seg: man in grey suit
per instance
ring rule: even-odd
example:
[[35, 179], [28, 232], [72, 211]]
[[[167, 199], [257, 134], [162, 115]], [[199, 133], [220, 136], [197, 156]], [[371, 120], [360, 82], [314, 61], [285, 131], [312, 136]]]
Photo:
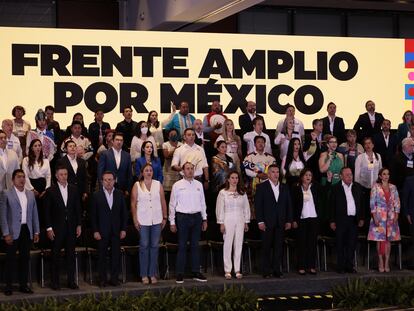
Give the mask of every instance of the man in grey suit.
[[30, 251], [32, 240], [36, 243], [39, 241], [39, 223], [36, 202], [33, 192], [25, 189], [25, 174], [22, 169], [17, 169], [12, 174], [12, 178], [13, 186], [2, 194], [2, 200], [0, 200], [0, 224], [5, 245], [6, 253], [5, 278], [6, 285], [5, 290], [5, 295], [12, 295], [12, 285], [14, 266], [16, 259], [16, 252], [19, 251], [18, 266], [20, 288], [20, 292], [25, 293], [34, 293], [28, 286], [28, 280]]
[[7, 137], [4, 131], [0, 130], [0, 190], [7, 190], [13, 187], [12, 174], [15, 170], [20, 168], [18, 156], [14, 150], [6, 148], [7, 144]]

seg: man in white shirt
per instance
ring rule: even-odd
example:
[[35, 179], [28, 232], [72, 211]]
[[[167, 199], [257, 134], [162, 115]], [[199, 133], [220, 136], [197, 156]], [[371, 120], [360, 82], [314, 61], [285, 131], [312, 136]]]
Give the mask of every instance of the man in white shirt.
[[272, 150], [271, 143], [269, 136], [265, 133], [263, 132], [264, 124], [263, 119], [260, 117], [256, 117], [253, 121], [253, 131], [244, 134], [243, 139], [247, 144], [247, 154], [251, 153], [256, 152], [255, 146], [254, 139], [257, 136], [261, 136], [265, 138], [265, 147], [264, 152], [269, 153], [267, 154], [272, 154]]
[[361, 185], [352, 182], [353, 178], [352, 170], [348, 167], [343, 167], [340, 172], [341, 181], [332, 186], [328, 201], [331, 212], [330, 219], [330, 228], [336, 233], [337, 263], [337, 269], [338, 273], [356, 273], [354, 265], [354, 254], [356, 246], [358, 234], [358, 227], [362, 227], [364, 223], [364, 211]]
[[[18, 262], [18, 270], [19, 276], [20, 292], [30, 294], [34, 292], [28, 286], [28, 281], [30, 257], [30, 252], [32, 241], [36, 244], [39, 240], [39, 222], [36, 201], [33, 192], [25, 189], [25, 174], [20, 168], [13, 172], [12, 178], [13, 182], [13, 187], [4, 193], [4, 206], [0, 206], [0, 221], [1, 229], [6, 248], [5, 283], [6, 281], [5, 295], [12, 295], [12, 276], [15, 269], [15, 262]], [[17, 261], [16, 254], [19, 250], [19, 256]]]
[[202, 231], [207, 231], [207, 220], [206, 207], [203, 186], [200, 182], [194, 179], [194, 164], [187, 162], [182, 165], [183, 178], [175, 183], [172, 188], [169, 206], [169, 214], [170, 228], [171, 232], [178, 234], [178, 248], [176, 264], [176, 283], [180, 284], [184, 282], [184, 276], [187, 247], [187, 242], [190, 238], [191, 264], [191, 268], [194, 280], [206, 283], [207, 279], [200, 272], [200, 259], [199, 242]]
[[13, 121], [9, 119], [5, 119], [2, 123], [2, 130], [5, 132], [7, 140], [7, 149], [11, 149], [15, 151], [18, 156], [19, 162], [20, 164], [23, 158], [22, 150], [19, 138], [13, 134]]
[[184, 163], [189, 162], [194, 165], [194, 178], [200, 181], [203, 181], [205, 189], [208, 189], [209, 176], [207, 160], [204, 149], [196, 144], [195, 143], [195, 131], [191, 128], [187, 128], [184, 132], [184, 136], [185, 144], [179, 147], [174, 151], [173, 158], [171, 164], [172, 169], [179, 172], [182, 176], [184, 173], [182, 169]]

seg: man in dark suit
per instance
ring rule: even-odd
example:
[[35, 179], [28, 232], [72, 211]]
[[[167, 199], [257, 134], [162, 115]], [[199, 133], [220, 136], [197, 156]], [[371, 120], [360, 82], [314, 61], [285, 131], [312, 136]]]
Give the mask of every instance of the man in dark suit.
[[87, 183], [87, 178], [86, 161], [82, 159], [77, 157], [76, 144], [73, 140], [69, 140], [65, 142], [64, 147], [67, 153], [64, 157], [58, 160], [57, 166], [66, 167], [68, 174], [67, 182], [77, 187], [79, 195], [81, 195], [83, 201], [86, 200], [88, 194]]
[[59, 276], [59, 260], [61, 250], [64, 246], [66, 255], [66, 266], [68, 278], [68, 287], [72, 289], [78, 289], [78, 285], [75, 282], [75, 250], [76, 240], [81, 234], [81, 210], [79, 194], [76, 186], [72, 185], [67, 182], [68, 174], [66, 167], [57, 166], [56, 170], [56, 174], [57, 183], [46, 190], [45, 211], [45, 219], [48, 237], [52, 242], [52, 281], [51, 288], [55, 290], [60, 289]]
[[357, 133], [358, 140], [361, 144], [365, 137], [372, 137], [376, 134], [381, 132], [381, 126], [384, 119], [383, 114], [375, 112], [375, 104], [372, 100], [368, 100], [365, 105], [367, 112], [360, 115], [358, 119], [353, 128]]
[[111, 248], [111, 276], [110, 285], [115, 286], [119, 285], [118, 277], [119, 273], [120, 253], [120, 240], [125, 238], [128, 217], [126, 205], [122, 191], [114, 188], [115, 180], [115, 176], [113, 172], [107, 171], [103, 173], [102, 180], [103, 187], [93, 194], [91, 206], [91, 223], [94, 239], [98, 241], [98, 262], [100, 279], [99, 286], [104, 287], [107, 281], [106, 274], [106, 256], [109, 245]]
[[[253, 131], [253, 122], [252, 122], [254, 118], [259, 117], [263, 118], [263, 117], [257, 114], [256, 111], [256, 103], [252, 101], [248, 101], [246, 104], [246, 113], [243, 114], [239, 116], [239, 124], [241, 132], [241, 136], [239, 137], [243, 137], [245, 133]], [[266, 128], [263, 120], [263, 130], [267, 129]]]
[[324, 135], [328, 134], [332, 135], [336, 137], [339, 145], [344, 142], [346, 141], [345, 132], [345, 127], [344, 122], [342, 118], [336, 116], [336, 104], [332, 102], [330, 102], [327, 106], [327, 108], [328, 116], [322, 118], [323, 126], [323, 130], [322, 134]]
[[374, 151], [380, 154], [383, 167], [390, 167], [391, 161], [397, 149], [398, 144], [398, 140], [397, 136], [390, 133], [391, 123], [389, 119], [384, 119], [381, 128], [381, 132], [374, 135], [373, 141], [374, 143]]
[[330, 221], [330, 227], [336, 234], [337, 260], [337, 272], [342, 273], [347, 272], [352, 273], [356, 273], [353, 262], [358, 233], [358, 227], [362, 227], [364, 223], [364, 210], [362, 204], [362, 190], [360, 185], [352, 182], [353, 178], [352, 170], [347, 167], [343, 167], [340, 172], [341, 181], [333, 186], [329, 197], [329, 206], [331, 210]]
[[36, 243], [39, 241], [39, 221], [35, 197], [32, 191], [25, 190], [25, 174], [22, 169], [18, 169], [13, 172], [12, 177], [13, 187], [8, 190], [4, 193], [3, 203], [0, 207], [0, 222], [2, 234], [5, 243], [6, 255], [6, 262], [4, 271], [6, 285], [4, 294], [8, 296], [12, 295], [12, 287], [13, 273], [15, 269], [14, 264], [16, 261], [16, 252], [19, 251], [18, 266], [20, 288], [20, 292], [25, 293], [34, 293], [27, 285], [28, 281], [30, 258], [30, 251], [32, 240]]
[[406, 177], [414, 175], [414, 142], [412, 138], [404, 138], [401, 144], [401, 151], [396, 153], [392, 159], [390, 165], [390, 182], [396, 186], [401, 196], [403, 189], [404, 182]]
[[94, 121], [89, 125], [88, 130], [89, 137], [93, 148], [93, 156], [88, 161], [88, 167], [91, 177], [91, 185], [89, 185], [92, 193], [95, 189], [97, 178], [97, 162], [95, 157], [100, 146], [104, 143], [106, 130], [111, 128], [109, 123], [103, 121], [104, 113], [102, 109], [95, 110], [95, 117]]
[[[279, 169], [277, 165], [273, 164], [268, 167], [268, 175], [269, 179], [257, 186], [255, 197], [255, 201], [256, 217], [262, 238], [262, 257], [263, 277], [268, 278], [272, 275], [279, 278], [283, 277], [281, 270], [281, 262], [283, 251], [283, 247], [284, 231], [290, 229], [293, 216], [291, 200], [290, 194], [287, 186], [279, 182]], [[273, 246], [273, 263], [271, 266], [270, 257], [271, 259], [270, 251]]]
[[113, 147], [106, 151], [101, 154], [99, 159], [98, 168], [98, 176], [99, 186], [102, 187], [102, 180], [103, 172], [110, 171], [114, 173], [116, 179], [115, 183], [115, 187], [121, 190], [127, 197], [132, 186], [132, 176], [131, 159], [130, 154], [123, 150], [122, 151], [123, 141], [123, 137], [122, 133], [115, 133], [113, 140]]

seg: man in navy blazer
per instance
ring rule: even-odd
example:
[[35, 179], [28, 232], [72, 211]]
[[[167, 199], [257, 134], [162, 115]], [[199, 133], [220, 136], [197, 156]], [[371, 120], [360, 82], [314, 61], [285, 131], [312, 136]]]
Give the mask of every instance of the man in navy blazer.
[[115, 187], [121, 190], [125, 195], [129, 195], [130, 190], [132, 186], [132, 172], [131, 159], [130, 154], [123, 150], [122, 149], [123, 144], [124, 140], [122, 133], [115, 133], [113, 140], [113, 147], [106, 151], [102, 153], [99, 159], [98, 168], [98, 176], [99, 186], [102, 187], [102, 180], [103, 172], [110, 171], [114, 173], [116, 179], [115, 183]]
[[107, 281], [106, 274], [106, 256], [109, 245], [111, 248], [111, 276], [110, 285], [115, 286], [119, 285], [118, 277], [119, 273], [120, 255], [120, 240], [124, 239], [126, 235], [126, 231], [128, 216], [125, 200], [121, 190], [114, 188], [115, 180], [115, 176], [113, 172], [107, 171], [102, 174], [102, 181], [103, 187], [93, 194], [91, 204], [91, 225], [94, 237], [98, 242], [98, 262], [100, 279], [99, 286], [104, 287]]
[[368, 100], [365, 105], [367, 112], [363, 114], [359, 115], [359, 117], [353, 128], [357, 133], [359, 143], [362, 142], [365, 137], [369, 137], [373, 138], [376, 133], [380, 133], [382, 123], [384, 119], [383, 114], [375, 112], [375, 104], [372, 100]]
[[27, 285], [28, 281], [30, 254], [32, 239], [36, 244], [39, 240], [39, 223], [38, 214], [35, 197], [32, 191], [25, 190], [25, 173], [20, 169], [13, 171], [12, 178], [13, 187], [3, 193], [0, 208], [0, 223], [6, 251], [5, 278], [6, 285], [5, 290], [5, 295], [12, 295], [12, 284], [14, 268], [14, 264], [16, 261], [16, 252], [19, 251], [18, 266], [20, 291], [24, 293], [34, 293]]
[[[243, 137], [245, 133], [253, 131], [253, 119], [257, 117], [261, 117], [264, 120], [262, 116], [257, 114], [256, 111], [256, 103], [252, 101], [248, 101], [246, 104], [246, 113], [243, 114], [239, 116], [239, 124], [241, 132], [241, 137]], [[266, 129], [264, 121], [263, 122], [263, 130], [265, 130]]]
[[[275, 164], [268, 166], [268, 175], [269, 179], [257, 186], [254, 203], [256, 212], [256, 217], [262, 238], [262, 261], [263, 277], [268, 279], [272, 275], [279, 278], [283, 277], [281, 270], [281, 262], [283, 251], [284, 230], [290, 230], [293, 217], [291, 198], [289, 192], [288, 186], [280, 183], [279, 178], [279, 167]], [[273, 263], [271, 266], [270, 257], [272, 246], [273, 248]]]
[[353, 261], [358, 235], [358, 227], [362, 227], [364, 223], [364, 210], [362, 196], [362, 188], [358, 183], [354, 183], [352, 171], [349, 167], [343, 167], [340, 172], [341, 181], [332, 186], [328, 201], [328, 205], [331, 211], [330, 218], [330, 228], [336, 233], [337, 263], [337, 270], [339, 274], [345, 272], [352, 273], [356, 272]]
[[61, 249], [65, 247], [66, 259], [66, 263], [68, 287], [72, 289], [78, 289], [78, 285], [75, 282], [75, 252], [76, 240], [81, 234], [81, 204], [77, 187], [67, 182], [68, 175], [66, 167], [61, 166], [57, 166], [55, 175], [58, 182], [46, 190], [45, 201], [45, 220], [48, 238], [52, 241], [52, 281], [51, 288], [54, 290], [60, 290], [59, 275], [59, 264]]

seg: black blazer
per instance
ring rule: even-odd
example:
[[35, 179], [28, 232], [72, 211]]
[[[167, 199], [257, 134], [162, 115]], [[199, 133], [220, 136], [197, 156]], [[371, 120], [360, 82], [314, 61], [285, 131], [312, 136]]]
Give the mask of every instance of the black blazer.
[[333, 133], [330, 132], [330, 124], [329, 117], [327, 116], [323, 118], [322, 117], [323, 127], [322, 135], [328, 134], [332, 134], [333, 135], [337, 138], [338, 144], [338, 145], [346, 141], [345, 132], [345, 127], [344, 123], [343, 118], [335, 116], [334, 122]]
[[357, 133], [358, 137], [358, 141], [361, 142], [366, 137], [372, 137], [377, 133], [381, 132], [381, 126], [384, 119], [383, 115], [380, 113], [375, 112], [375, 120], [374, 127], [372, 127], [369, 117], [367, 112], [365, 113], [360, 115], [358, 119], [353, 128]]
[[[298, 222], [300, 221], [303, 207], [303, 194], [302, 190], [301, 185], [296, 185], [292, 187], [291, 193], [293, 209], [293, 221]], [[311, 187], [310, 189], [313, 197], [313, 201], [314, 203], [317, 216], [319, 217], [320, 213], [320, 197], [321, 189], [318, 183], [312, 183]]]
[[75, 173], [67, 155], [57, 161], [57, 166], [63, 166], [67, 169], [68, 173], [68, 183], [74, 185], [78, 188], [78, 192], [80, 196], [81, 195], [88, 192], [87, 186], [88, 184], [87, 180], [87, 176], [86, 161], [82, 159], [78, 158], [76, 158], [77, 164], [78, 164], [78, 168], [76, 174]]
[[380, 154], [381, 156], [382, 163], [383, 167], [389, 167], [391, 163], [391, 161], [397, 149], [398, 143], [398, 139], [396, 135], [394, 135], [390, 134], [389, 139], [388, 147], [386, 147], [385, 141], [382, 132], [375, 134], [373, 139], [374, 147], [374, 151]]
[[[239, 124], [241, 132], [241, 138], [243, 138], [243, 135], [248, 132], [253, 131], [253, 124], [251, 119], [248, 113], [245, 113], [239, 116]], [[263, 119], [263, 123], [264, 127], [263, 130], [267, 129], [266, 128], [265, 124], [264, 119], [261, 115], [257, 114], [256, 113], [256, 117], [262, 117]]]
[[44, 210], [45, 210], [45, 220], [46, 228], [52, 227], [55, 234], [59, 234], [63, 229], [66, 225], [66, 220], [70, 230], [74, 231], [78, 225], [81, 226], [81, 210], [80, 199], [78, 193], [77, 187], [68, 183], [68, 198], [66, 207], [64, 204], [63, 198], [60, 192], [58, 185], [53, 185], [46, 190]]
[[413, 221], [414, 219], [414, 176], [410, 176], [405, 179], [402, 194], [402, 212], [405, 216], [409, 215]]
[[[330, 222], [336, 223], [337, 225], [343, 223], [347, 216], [347, 204], [345, 192], [341, 181], [336, 184], [332, 186], [331, 191], [329, 197], [329, 204], [328, 206], [330, 210]], [[355, 203], [356, 209], [356, 219], [359, 221], [364, 219], [364, 213], [362, 199], [362, 189], [359, 184], [354, 182], [352, 185], [352, 192]]]
[[255, 200], [256, 218], [258, 223], [264, 222], [266, 226], [271, 228], [275, 227], [279, 227], [283, 228], [286, 223], [291, 223], [293, 218], [292, 213], [292, 204], [288, 186], [279, 182], [279, 197], [277, 203], [269, 180], [266, 181], [258, 185], [256, 189]]
[[[99, 124], [96, 122], [94, 122], [89, 125], [88, 132], [90, 136], [90, 140], [92, 145], [94, 154], [96, 154], [99, 147]], [[110, 124], [106, 122], [102, 122], [101, 130], [102, 132], [103, 138], [105, 134], [105, 130], [110, 129]]]
[[113, 205], [111, 210], [108, 204], [105, 194], [102, 188], [93, 194], [91, 202], [91, 225], [93, 232], [99, 232], [103, 238], [109, 238], [112, 236], [119, 236], [120, 231], [126, 231], [128, 216], [124, 195], [121, 190], [114, 188], [113, 197]]
[[[392, 159], [390, 165], [390, 182], [396, 186], [399, 192], [403, 189], [404, 182], [407, 177], [410, 176], [414, 175], [414, 168], [412, 168], [408, 166], [408, 162], [409, 160], [405, 154], [402, 151], [397, 153]], [[414, 157], [413, 160], [414, 162]]]

